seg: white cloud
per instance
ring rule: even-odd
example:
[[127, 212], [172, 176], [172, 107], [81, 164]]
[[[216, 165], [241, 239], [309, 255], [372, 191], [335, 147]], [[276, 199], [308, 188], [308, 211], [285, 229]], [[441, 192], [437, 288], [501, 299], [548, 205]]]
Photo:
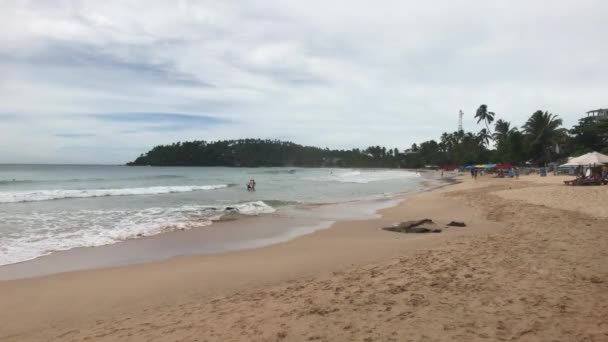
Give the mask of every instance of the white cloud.
[[[122, 163], [155, 145], [179, 140], [265, 137], [289, 139], [300, 143], [342, 148], [361, 147], [378, 144], [402, 148], [456, 128], [458, 109], [466, 111], [465, 128], [476, 129], [472, 117], [478, 104], [485, 103], [500, 116], [520, 126], [528, 115], [540, 108], [560, 115], [568, 125], [574, 124], [583, 111], [605, 105], [608, 51], [604, 38], [608, 3], [601, 1], [521, 1], [499, 2], [460, 1], [392, 1], [379, 3], [352, 1], [174, 1], [5, 1], [0, 4], [0, 112], [19, 116], [17, 120], [0, 118], [0, 162], [85, 162]], [[91, 120], [90, 114], [154, 112], [208, 115], [226, 119], [231, 123], [183, 130], [151, 131], [138, 122], [110, 123]]]

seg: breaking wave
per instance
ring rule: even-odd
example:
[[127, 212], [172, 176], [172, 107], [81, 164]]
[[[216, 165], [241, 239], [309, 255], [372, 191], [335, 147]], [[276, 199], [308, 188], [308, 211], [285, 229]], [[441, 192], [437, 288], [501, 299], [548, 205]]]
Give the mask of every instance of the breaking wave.
[[395, 170], [330, 170], [327, 175], [319, 177], [307, 178], [310, 180], [322, 182], [356, 183], [362, 184], [379, 181], [383, 181], [395, 179], [420, 177], [418, 176], [420, 175], [409, 171]]
[[23, 214], [0, 213], [0, 219], [8, 226], [20, 225], [19, 233], [9, 234], [3, 238], [3, 242], [0, 246], [0, 265], [8, 264], [30, 260], [54, 252], [80, 247], [102, 246], [130, 239], [144, 237], [177, 230], [185, 230], [207, 226], [222, 218], [225, 214], [256, 215], [273, 213], [275, 209], [261, 200], [220, 206], [203, 206], [191, 205], [163, 208], [159, 207], [133, 210], [88, 210], [64, 211], [48, 213], [38, 212]]
[[66, 189], [50, 190], [20, 191], [10, 192], [0, 192], [0, 203], [32, 202], [37, 201], [43, 201], [74, 198], [84, 198], [95, 197], [118, 196], [149, 195], [157, 194], [178, 193], [206, 190], [214, 190], [231, 186], [227, 184], [218, 184], [216, 185], [196, 185], [174, 186], [160, 186], [133, 188], [101, 189], [87, 189], [65, 190]]

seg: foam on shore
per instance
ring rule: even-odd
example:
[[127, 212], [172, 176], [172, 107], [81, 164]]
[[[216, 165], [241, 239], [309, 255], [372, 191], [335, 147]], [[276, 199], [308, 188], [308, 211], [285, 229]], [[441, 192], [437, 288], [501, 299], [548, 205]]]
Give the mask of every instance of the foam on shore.
[[118, 196], [149, 195], [188, 192], [206, 190], [214, 190], [228, 187], [228, 184], [218, 184], [214, 185], [196, 185], [174, 186], [161, 186], [130, 188], [106, 189], [76, 189], [74, 190], [68, 189], [26, 191], [0, 192], [0, 203], [32, 202], [37, 201], [43, 201], [74, 198], [86, 198], [95, 197]]
[[[234, 204], [228, 204], [220, 207], [187, 205], [178, 207], [162, 208], [148, 208], [140, 210], [86, 210], [45, 213], [9, 214], [0, 212], [0, 220], [9, 225], [17, 224], [21, 227], [25, 227], [28, 231], [8, 235], [0, 247], [0, 266], [29, 260], [58, 251], [66, 250], [79, 247], [90, 247], [111, 244], [129, 239], [153, 235], [176, 230], [185, 230], [207, 226], [220, 219], [227, 213], [243, 215], [256, 215], [272, 213], [276, 209], [261, 201]], [[84, 225], [88, 229], [81, 229]]]

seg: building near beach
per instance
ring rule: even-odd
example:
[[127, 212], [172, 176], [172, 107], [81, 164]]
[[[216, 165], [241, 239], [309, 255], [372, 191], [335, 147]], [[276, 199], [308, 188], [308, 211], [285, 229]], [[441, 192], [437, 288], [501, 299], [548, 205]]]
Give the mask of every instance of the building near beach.
[[594, 110], [587, 111], [587, 116], [589, 117], [604, 118], [604, 119], [608, 118], [608, 108], [600, 109], [602, 108]]

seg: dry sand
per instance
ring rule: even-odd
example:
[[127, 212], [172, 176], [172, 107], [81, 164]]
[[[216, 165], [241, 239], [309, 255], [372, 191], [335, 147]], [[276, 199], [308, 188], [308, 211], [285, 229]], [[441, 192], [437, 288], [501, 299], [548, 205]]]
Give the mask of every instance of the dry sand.
[[608, 218], [608, 203], [607, 199], [608, 187], [602, 186], [565, 186], [563, 181], [575, 179], [571, 176], [558, 176], [550, 177], [536, 178], [534, 184], [528, 187], [510, 190], [498, 191], [496, 194], [503, 198], [511, 200], [518, 200], [541, 206], [546, 206], [566, 210], [576, 211], [601, 218]]
[[[445, 188], [439, 191], [417, 195], [394, 208], [384, 210], [382, 219], [339, 223], [330, 229], [266, 248], [218, 255], [179, 258], [163, 262], [108, 269], [77, 272], [23, 280], [0, 282], [0, 341], [11, 341], [398, 341], [608, 341], [608, 226], [603, 206], [566, 205], [574, 197], [585, 200], [587, 190], [598, 201], [608, 203], [608, 187], [570, 189], [552, 184], [560, 180], [530, 176], [519, 180], [482, 178]], [[441, 224], [453, 220], [466, 221], [468, 228], [448, 228], [442, 234], [410, 235], [381, 231], [380, 227], [399, 221], [430, 218]]]

